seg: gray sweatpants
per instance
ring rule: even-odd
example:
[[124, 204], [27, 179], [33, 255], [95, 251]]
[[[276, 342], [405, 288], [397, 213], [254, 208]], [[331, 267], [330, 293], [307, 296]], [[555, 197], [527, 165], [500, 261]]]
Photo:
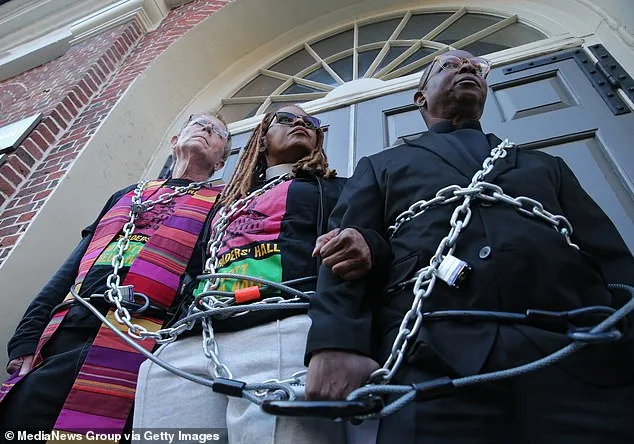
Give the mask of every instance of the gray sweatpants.
[[[228, 428], [229, 444], [341, 444], [345, 443], [345, 423], [318, 418], [278, 417], [264, 413], [258, 406], [242, 398], [230, 397], [214, 392], [209, 388], [177, 376], [148, 360], [141, 365], [135, 399], [134, 428]], [[299, 315], [236, 332], [216, 334], [220, 360], [230, 368], [235, 379], [247, 382], [260, 382], [270, 379], [286, 379], [296, 372], [305, 369], [303, 362], [306, 337], [311, 321], [307, 315]], [[191, 337], [171, 343], [158, 352], [160, 358], [179, 368], [195, 374], [212, 375], [211, 361], [203, 353], [201, 337]]]

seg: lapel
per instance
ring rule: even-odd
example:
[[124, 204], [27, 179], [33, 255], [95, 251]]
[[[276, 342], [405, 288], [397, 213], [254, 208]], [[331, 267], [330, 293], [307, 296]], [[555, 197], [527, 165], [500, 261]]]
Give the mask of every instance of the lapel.
[[456, 151], [454, 147], [442, 136], [432, 131], [427, 131], [416, 137], [406, 138], [403, 140], [409, 145], [419, 147], [431, 152], [438, 156], [450, 165], [456, 169], [464, 176], [468, 178], [472, 177], [473, 173], [464, 160]]
[[[442, 159], [457, 170], [460, 174], [469, 179], [473, 177], [474, 172], [455, 148], [441, 135], [432, 131], [427, 131], [418, 136], [414, 136], [410, 138], [403, 138], [406, 144], [424, 149], [433, 153]], [[508, 155], [503, 159], [498, 160], [492, 171], [486, 177], [486, 181], [492, 181], [499, 175], [515, 166], [517, 148], [508, 149]], [[490, 146], [493, 147], [497, 146], [501, 141], [498, 137], [493, 134], [487, 134], [486, 136]]]

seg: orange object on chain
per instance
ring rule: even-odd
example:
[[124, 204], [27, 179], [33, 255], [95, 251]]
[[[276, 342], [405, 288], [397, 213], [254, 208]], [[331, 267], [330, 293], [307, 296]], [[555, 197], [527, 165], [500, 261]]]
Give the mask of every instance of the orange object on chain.
[[260, 292], [258, 286], [252, 286], [243, 289], [235, 290], [234, 294], [235, 296], [236, 304], [240, 304], [260, 299]]

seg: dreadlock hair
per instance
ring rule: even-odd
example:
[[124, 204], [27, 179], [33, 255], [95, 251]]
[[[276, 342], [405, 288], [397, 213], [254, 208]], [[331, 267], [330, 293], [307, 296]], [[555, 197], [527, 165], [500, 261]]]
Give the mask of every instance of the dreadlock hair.
[[[227, 206], [244, 197], [251, 191], [253, 187], [263, 180], [267, 167], [264, 140], [272, 121], [275, 116], [275, 112], [268, 112], [255, 128], [233, 172], [218, 201], [218, 206]], [[324, 134], [323, 129], [319, 128], [315, 131], [317, 135], [316, 147], [312, 152], [295, 163], [292, 170], [295, 177], [321, 177], [329, 179], [336, 176], [336, 171], [329, 168], [327, 158], [323, 149]]]

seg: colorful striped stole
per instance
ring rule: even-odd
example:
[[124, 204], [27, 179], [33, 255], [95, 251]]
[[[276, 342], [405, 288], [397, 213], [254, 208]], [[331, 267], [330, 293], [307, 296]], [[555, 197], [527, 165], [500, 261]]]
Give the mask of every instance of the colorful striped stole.
[[[132, 190], [120, 198], [106, 214], [100, 220], [86, 252], [81, 260], [74, 286], [75, 291], [79, 293], [86, 275], [96, 260], [119, 232], [129, 219], [129, 213], [134, 191]], [[40, 351], [57, 330], [67, 313], [69, 308], [55, 313], [45, 328], [38, 342], [31, 372], [44, 362]], [[0, 403], [11, 388], [25, 376], [20, 376], [16, 373], [0, 386]], [[148, 183], [142, 195], [142, 200], [146, 200], [163, 186], [166, 181], [153, 181]], [[74, 299], [70, 291], [65, 298], [64, 302]]]
[[[79, 433], [99, 429], [118, 434], [122, 431], [131, 409], [134, 398], [138, 368], [145, 358], [118, 338], [108, 327], [102, 324], [54, 427], [57, 430]], [[175, 211], [151, 236], [131, 266], [122, 285], [133, 285], [135, 291], [149, 296], [152, 304], [168, 308], [176, 296], [180, 278], [186, 267], [206, 218], [221, 188], [217, 187], [210, 189], [201, 189], [194, 194], [175, 198]], [[127, 221], [132, 194], [130, 193], [120, 200], [102, 219], [80, 267], [77, 283], [81, 283], [91, 266]], [[136, 316], [132, 321], [152, 331], [160, 328], [164, 320]], [[144, 200], [159, 189], [164, 182], [153, 182], [144, 194]], [[47, 328], [49, 338], [61, 321], [54, 318]], [[106, 317], [125, 333], [128, 329], [116, 322], [111, 309]], [[141, 345], [147, 350], [154, 348], [154, 341], [141, 341]]]

